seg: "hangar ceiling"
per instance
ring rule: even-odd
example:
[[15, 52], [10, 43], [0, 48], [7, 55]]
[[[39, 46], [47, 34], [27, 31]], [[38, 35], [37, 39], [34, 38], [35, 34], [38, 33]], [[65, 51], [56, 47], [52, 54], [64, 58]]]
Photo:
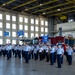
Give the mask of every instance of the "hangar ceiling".
[[74, 14], [75, 12], [75, 0], [0, 0], [0, 8], [2, 9], [6, 9], [19, 12], [24, 13], [28, 13], [29, 14], [41, 16], [48, 17], [48, 18], [53, 16], [57, 16], [66, 15], [71, 14], [69, 13]]

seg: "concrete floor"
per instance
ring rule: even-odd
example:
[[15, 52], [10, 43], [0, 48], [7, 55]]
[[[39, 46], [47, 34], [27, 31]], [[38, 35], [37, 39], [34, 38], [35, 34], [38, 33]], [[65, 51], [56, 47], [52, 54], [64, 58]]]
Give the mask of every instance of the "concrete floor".
[[75, 75], [75, 53], [73, 56], [73, 64], [72, 65], [68, 65], [64, 56], [64, 62], [62, 66], [62, 68], [55, 68], [57, 67], [57, 63], [55, 63], [55, 64], [51, 66], [52, 65], [48, 65], [51, 64], [49, 62], [45, 62], [45, 60], [41, 61], [37, 60], [39, 61], [30, 60], [30, 63], [28, 64], [25, 63], [24, 59], [20, 59], [16, 58], [16, 60], [13, 56], [10, 60], [6, 60], [6, 58], [1, 56], [0, 59], [0, 75]]

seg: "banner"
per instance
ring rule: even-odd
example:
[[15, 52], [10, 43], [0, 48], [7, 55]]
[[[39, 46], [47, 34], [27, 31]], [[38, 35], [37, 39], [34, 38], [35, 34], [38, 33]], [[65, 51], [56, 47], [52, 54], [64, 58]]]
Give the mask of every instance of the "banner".
[[9, 36], [9, 32], [5, 31], [4, 32], [4, 36]]
[[17, 35], [20, 36], [24, 36], [24, 32], [25, 31], [21, 30], [17, 32]]
[[42, 42], [48, 42], [48, 36], [42, 36], [43, 40], [42, 38]]

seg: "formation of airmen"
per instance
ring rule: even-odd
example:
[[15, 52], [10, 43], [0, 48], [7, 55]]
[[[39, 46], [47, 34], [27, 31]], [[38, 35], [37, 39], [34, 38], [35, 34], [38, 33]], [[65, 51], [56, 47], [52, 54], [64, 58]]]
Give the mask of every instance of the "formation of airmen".
[[14, 45], [8, 44], [4, 45], [0, 45], [0, 56], [2, 56], [3, 54], [4, 57], [7, 56], [7, 60], [9, 60], [13, 55], [16, 59], [18, 56], [19, 59], [24, 58], [26, 63], [30, 63], [29, 62], [30, 59], [34, 59], [35, 61], [38, 60], [42, 61], [42, 60], [46, 59], [46, 62], [49, 62], [50, 60], [50, 65], [54, 65], [54, 62], [55, 64], [57, 59], [57, 66], [58, 64], [57, 68], [61, 68], [61, 64], [63, 64], [63, 55], [67, 56], [66, 57], [66, 61], [67, 60], [69, 65], [73, 64], [72, 63], [72, 55], [74, 50], [75, 52], [75, 44], [73, 48], [68, 45], [67, 44], [66, 49], [65, 51], [62, 45], [58, 45], [44, 44], [43, 43], [34, 45], [29, 45], [26, 43], [27, 44], [19, 45], [20, 44]]

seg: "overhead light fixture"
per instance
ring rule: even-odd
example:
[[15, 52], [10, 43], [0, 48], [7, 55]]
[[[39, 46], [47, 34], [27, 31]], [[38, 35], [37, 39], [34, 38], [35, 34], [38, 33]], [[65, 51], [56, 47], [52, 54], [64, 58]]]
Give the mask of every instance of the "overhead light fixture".
[[60, 11], [62, 9], [57, 9], [57, 11]]
[[47, 14], [45, 12], [42, 14]]
[[41, 7], [43, 4], [40, 4]]
[[20, 13], [25, 13], [23, 11]]
[[4, 2], [3, 6], [7, 5], [5, 4]]
[[29, 10], [27, 8], [24, 10]]

